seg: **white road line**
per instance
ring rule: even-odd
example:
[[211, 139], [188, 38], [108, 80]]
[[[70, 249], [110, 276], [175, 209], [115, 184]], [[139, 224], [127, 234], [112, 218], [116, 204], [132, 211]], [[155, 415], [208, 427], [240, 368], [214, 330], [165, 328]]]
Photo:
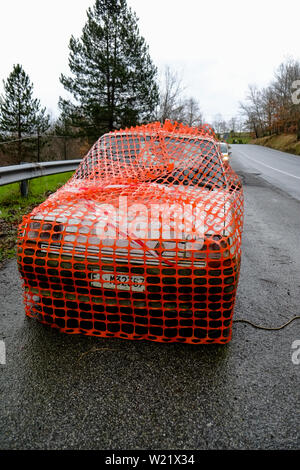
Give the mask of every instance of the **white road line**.
[[6, 363], [6, 351], [5, 342], [2, 340], [0, 340], [0, 363], [1, 365], [5, 365]]
[[[260, 161], [255, 159], [248, 156], [243, 152], [239, 150], [238, 152], [245, 156], [247, 158], [251, 161], [253, 161], [257, 163], [273, 170], [281, 173], [286, 175], [300, 180], [300, 177], [296, 176], [278, 169], [265, 164]], [[300, 160], [300, 157], [299, 158]]]

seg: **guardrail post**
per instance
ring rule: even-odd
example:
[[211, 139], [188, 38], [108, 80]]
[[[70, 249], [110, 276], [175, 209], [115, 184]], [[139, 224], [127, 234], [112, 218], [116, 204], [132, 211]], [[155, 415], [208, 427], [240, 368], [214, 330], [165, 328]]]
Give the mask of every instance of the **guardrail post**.
[[[21, 196], [26, 198], [28, 197], [29, 187], [29, 182], [28, 180], [24, 180], [20, 182], [20, 186]], [[21, 165], [27, 163], [25, 162], [20, 162]]]

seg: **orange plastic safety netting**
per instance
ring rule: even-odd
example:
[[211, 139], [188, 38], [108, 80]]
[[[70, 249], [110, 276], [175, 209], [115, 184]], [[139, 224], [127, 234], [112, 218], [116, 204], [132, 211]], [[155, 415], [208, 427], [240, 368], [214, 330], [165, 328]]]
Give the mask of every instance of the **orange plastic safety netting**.
[[210, 343], [227, 343], [231, 338], [233, 312], [240, 268], [243, 215], [243, 193], [240, 180], [229, 165], [224, 166], [218, 143], [209, 127], [198, 129], [167, 123], [163, 125], [156, 123], [110, 133], [100, 138], [87, 155], [70, 181], [24, 218], [19, 230], [18, 247], [18, 264], [24, 282], [26, 314], [64, 332], [133, 339], [146, 339], [163, 342]]

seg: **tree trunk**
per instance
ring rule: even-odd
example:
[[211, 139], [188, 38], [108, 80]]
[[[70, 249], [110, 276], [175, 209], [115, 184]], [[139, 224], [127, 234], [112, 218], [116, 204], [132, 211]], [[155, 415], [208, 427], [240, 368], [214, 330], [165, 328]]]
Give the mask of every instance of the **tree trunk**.
[[22, 136], [21, 121], [21, 107], [20, 98], [18, 101], [18, 162], [19, 164], [22, 160], [22, 144], [21, 140]]
[[40, 162], [40, 134], [38, 130], [37, 143], [37, 161]]
[[22, 146], [21, 142], [22, 134], [21, 130], [20, 115], [18, 117], [18, 162], [20, 163], [22, 160]]
[[300, 141], [300, 116], [297, 121], [297, 140]]

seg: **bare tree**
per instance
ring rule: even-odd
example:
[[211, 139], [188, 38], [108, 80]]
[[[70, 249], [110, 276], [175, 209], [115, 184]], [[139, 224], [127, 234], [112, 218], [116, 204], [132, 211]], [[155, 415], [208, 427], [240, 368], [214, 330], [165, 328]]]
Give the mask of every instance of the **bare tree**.
[[274, 94], [273, 88], [270, 86], [263, 89], [261, 93], [261, 101], [263, 116], [265, 133], [270, 135], [277, 132], [276, 121], [276, 100]]
[[237, 127], [237, 119], [236, 117], [232, 117], [228, 122], [228, 125], [229, 131], [233, 133], [234, 134], [236, 133]]
[[185, 88], [182, 83], [182, 77], [177, 71], [173, 71], [168, 65], [165, 69], [162, 82], [160, 88], [160, 101], [157, 113], [157, 117], [161, 122], [165, 122], [165, 120], [169, 120], [173, 122], [179, 122], [193, 127], [197, 127], [203, 125], [203, 115], [200, 108], [199, 102], [193, 97], [186, 98], [183, 94]]
[[273, 88], [275, 101], [277, 105], [276, 110], [277, 114], [279, 133], [285, 132], [296, 131], [298, 140], [300, 140], [300, 106], [293, 103], [292, 98], [293, 84], [295, 81], [300, 79], [300, 63], [291, 58], [289, 58], [279, 66], [275, 74], [275, 79], [271, 86]]
[[160, 101], [158, 111], [158, 118], [162, 123], [167, 119], [174, 121], [181, 121], [184, 117], [184, 105], [182, 95], [184, 89], [182, 85], [182, 79], [179, 75], [178, 72], [172, 71], [170, 67], [166, 65], [164, 73], [163, 82], [161, 85], [160, 96]]
[[203, 115], [200, 109], [200, 106], [196, 99], [192, 97], [190, 97], [184, 101], [184, 112], [185, 116], [183, 122], [189, 126], [192, 127], [192, 126], [197, 127], [201, 126], [203, 123]]
[[251, 106], [251, 105], [244, 103], [240, 103], [240, 107], [242, 115], [243, 115], [245, 128], [246, 129], [250, 132], [254, 133], [256, 138], [260, 138], [260, 133], [259, 122], [256, 115]]
[[240, 108], [241, 112], [245, 119], [245, 123], [249, 130], [250, 131], [255, 133], [256, 138], [261, 137], [264, 133], [264, 122], [263, 115], [262, 96], [261, 92], [256, 85], [249, 85], [248, 91], [245, 102], [240, 104]]
[[291, 133], [297, 133], [298, 140], [300, 140], [300, 105], [292, 101], [294, 83], [300, 79], [300, 62], [296, 61], [292, 59], [288, 59], [278, 67], [273, 80], [268, 87], [260, 90], [255, 86], [249, 86], [248, 93], [245, 102], [240, 103], [241, 112], [245, 120], [245, 124], [250, 131], [255, 133], [256, 137], [274, 134]]
[[222, 114], [219, 113], [214, 116], [213, 125], [213, 126], [215, 130], [218, 134], [222, 134], [226, 132], [227, 130], [227, 124], [222, 115]]

